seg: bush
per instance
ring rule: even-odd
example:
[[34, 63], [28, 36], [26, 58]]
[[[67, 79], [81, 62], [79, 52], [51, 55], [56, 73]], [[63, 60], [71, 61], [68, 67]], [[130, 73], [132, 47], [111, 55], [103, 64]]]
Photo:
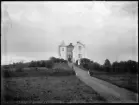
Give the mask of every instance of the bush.
[[89, 68], [88, 64], [83, 64], [83, 68], [87, 69], [88, 71]]
[[67, 60], [62, 59], [53, 57], [49, 57], [51, 58], [49, 60], [53, 61], [55, 63], [67, 63]]
[[11, 71], [9, 70], [4, 70], [3, 72], [3, 76], [6, 77], [11, 77]]
[[53, 68], [54, 64], [52, 60], [48, 60], [47, 62], [46, 60], [46, 68], [50, 68], [49, 69]]
[[16, 69], [16, 72], [23, 72], [23, 68], [21, 67], [20, 67]]
[[29, 65], [29, 67], [37, 67], [38, 66], [36, 61], [31, 61]]
[[7, 69], [11, 68], [7, 65], [5, 65], [1, 67], [3, 67], [3, 69]]

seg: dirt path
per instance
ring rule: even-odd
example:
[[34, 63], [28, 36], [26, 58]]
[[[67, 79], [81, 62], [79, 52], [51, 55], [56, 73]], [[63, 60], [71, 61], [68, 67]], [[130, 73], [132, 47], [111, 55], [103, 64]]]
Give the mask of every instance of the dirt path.
[[[123, 88], [117, 87], [119, 86], [114, 85], [102, 80], [92, 77], [88, 74], [88, 72], [81, 69], [75, 66], [73, 66], [76, 73], [76, 76], [85, 83], [89, 86], [91, 87], [102, 96], [109, 102], [112, 103], [116, 102], [121, 103], [137, 103], [137, 94], [134, 93]], [[72, 64], [69, 64], [70, 67], [72, 67]]]

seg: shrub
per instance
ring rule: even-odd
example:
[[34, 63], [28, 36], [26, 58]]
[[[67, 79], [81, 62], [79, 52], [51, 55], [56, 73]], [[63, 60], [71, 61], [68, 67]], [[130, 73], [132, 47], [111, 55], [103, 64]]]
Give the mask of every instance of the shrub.
[[6, 77], [11, 77], [11, 71], [9, 70], [4, 70], [3, 72], [3, 76]]
[[8, 65], [4, 65], [3, 68], [5, 69], [9, 69], [10, 67]]
[[37, 67], [37, 62], [35, 61], [31, 61], [29, 65], [29, 67]]
[[88, 70], [89, 68], [88, 64], [83, 64], [83, 67]]
[[47, 62], [46, 60], [46, 68], [50, 68], [49, 69], [53, 67], [54, 65], [53, 61], [52, 60], [48, 60]]
[[62, 59], [53, 57], [49, 57], [51, 58], [49, 60], [53, 61], [55, 63], [67, 63], [67, 60]]

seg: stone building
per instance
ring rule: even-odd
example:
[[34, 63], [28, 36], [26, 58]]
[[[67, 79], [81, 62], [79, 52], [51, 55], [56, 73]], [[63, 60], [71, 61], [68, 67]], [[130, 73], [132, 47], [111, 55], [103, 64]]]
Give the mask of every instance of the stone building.
[[64, 42], [64, 40], [59, 46], [58, 50], [59, 52], [59, 56], [61, 59], [68, 60], [70, 62], [74, 62], [72, 63], [78, 62], [78, 65], [80, 65], [80, 60], [81, 58], [85, 58], [85, 45], [78, 41], [75, 45], [71, 45], [73, 44], [71, 42], [70, 44], [66, 46]]

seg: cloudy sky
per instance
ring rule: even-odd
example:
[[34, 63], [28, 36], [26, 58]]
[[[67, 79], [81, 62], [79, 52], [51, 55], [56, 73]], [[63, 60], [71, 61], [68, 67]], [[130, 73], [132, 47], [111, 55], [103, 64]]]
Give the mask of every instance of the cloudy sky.
[[58, 57], [58, 45], [64, 40], [66, 44], [72, 43], [75, 44], [79, 39], [86, 47], [87, 57], [99, 63], [103, 64], [105, 59], [108, 58], [112, 62], [114, 61], [129, 60], [129, 59], [137, 61], [138, 57], [138, 7], [138, 2], [108, 2], [104, 1], [98, 2], [91, 1], [85, 2], [70, 2], [66, 1], [54, 2], [44, 2], [2, 2], [2, 8], [5, 4], [10, 17], [12, 24], [12, 28], [9, 28], [7, 35], [2, 35], [1, 42], [2, 40], [2, 64], [8, 63], [14, 61], [18, 61], [23, 60], [27, 61], [34, 60], [43, 60], [47, 59], [52, 56]]

